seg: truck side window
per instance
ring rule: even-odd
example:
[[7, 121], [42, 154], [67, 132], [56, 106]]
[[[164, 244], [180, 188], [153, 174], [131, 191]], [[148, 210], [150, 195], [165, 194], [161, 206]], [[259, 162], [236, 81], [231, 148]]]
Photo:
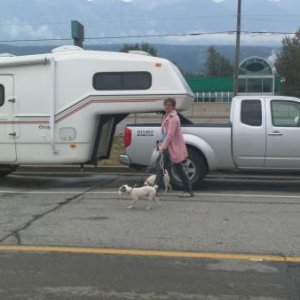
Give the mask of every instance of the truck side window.
[[272, 100], [271, 103], [272, 122], [273, 126], [282, 127], [299, 127], [300, 125], [300, 103], [299, 103], [295, 101]]
[[241, 122], [248, 125], [253, 126], [261, 126], [262, 124], [262, 114], [261, 101], [259, 100], [254, 100], [250, 99], [252, 100], [242, 100], [241, 105]]
[[0, 105], [1, 107], [4, 103], [5, 97], [4, 89], [4, 86], [0, 84]]
[[97, 73], [93, 76], [93, 87], [97, 90], [144, 90], [150, 88], [152, 83], [152, 78], [150, 72], [103, 72]]

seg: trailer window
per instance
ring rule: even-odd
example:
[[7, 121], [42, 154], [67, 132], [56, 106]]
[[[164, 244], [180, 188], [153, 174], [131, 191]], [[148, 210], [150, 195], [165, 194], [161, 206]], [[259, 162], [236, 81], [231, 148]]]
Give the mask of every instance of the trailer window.
[[262, 124], [262, 114], [261, 101], [259, 100], [254, 100], [250, 99], [252, 100], [243, 100], [241, 104], [241, 122], [248, 125], [253, 126], [261, 126]]
[[100, 73], [96, 73], [93, 78], [93, 87], [97, 90], [144, 90], [150, 88], [152, 82], [152, 78], [150, 72], [104, 72]]
[[0, 84], [0, 105], [1, 107], [4, 103], [4, 99], [5, 95], [4, 90], [4, 86]]

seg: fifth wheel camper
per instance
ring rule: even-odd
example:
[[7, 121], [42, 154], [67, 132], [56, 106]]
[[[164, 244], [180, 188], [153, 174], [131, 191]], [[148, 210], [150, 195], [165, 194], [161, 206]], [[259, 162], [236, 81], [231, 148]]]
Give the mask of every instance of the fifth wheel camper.
[[5, 175], [16, 166], [28, 164], [34, 165], [49, 164], [77, 164], [94, 163], [98, 160], [108, 158], [117, 124], [131, 113], [157, 112], [163, 110], [163, 102], [165, 98], [172, 97], [176, 98], [178, 110], [187, 110], [194, 100], [194, 95], [176, 66], [168, 60], [139, 53], [130, 53], [95, 51], [89, 51], [73, 46], [63, 46], [52, 50], [51, 53], [21, 56], [14, 56], [7, 54], [0, 55], [0, 175]]

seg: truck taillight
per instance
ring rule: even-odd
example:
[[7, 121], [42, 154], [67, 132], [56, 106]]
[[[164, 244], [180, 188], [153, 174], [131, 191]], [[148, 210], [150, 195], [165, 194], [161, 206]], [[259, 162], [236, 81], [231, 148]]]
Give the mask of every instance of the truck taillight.
[[129, 146], [131, 143], [131, 139], [132, 133], [131, 129], [127, 128], [125, 129], [124, 138], [124, 144], [125, 148]]

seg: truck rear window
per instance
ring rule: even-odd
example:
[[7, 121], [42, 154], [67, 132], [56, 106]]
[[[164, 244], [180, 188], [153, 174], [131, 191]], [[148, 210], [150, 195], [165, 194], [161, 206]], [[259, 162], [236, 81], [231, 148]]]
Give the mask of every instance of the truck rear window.
[[152, 83], [152, 78], [150, 72], [142, 72], [106, 72], [96, 73], [93, 77], [93, 87], [97, 90], [144, 90], [150, 88]]
[[0, 105], [1, 107], [4, 103], [4, 99], [5, 95], [4, 90], [4, 86], [0, 84]]
[[254, 126], [261, 126], [262, 124], [262, 114], [261, 101], [259, 100], [254, 100], [250, 99], [252, 100], [243, 100], [241, 103], [241, 122], [247, 125]]

